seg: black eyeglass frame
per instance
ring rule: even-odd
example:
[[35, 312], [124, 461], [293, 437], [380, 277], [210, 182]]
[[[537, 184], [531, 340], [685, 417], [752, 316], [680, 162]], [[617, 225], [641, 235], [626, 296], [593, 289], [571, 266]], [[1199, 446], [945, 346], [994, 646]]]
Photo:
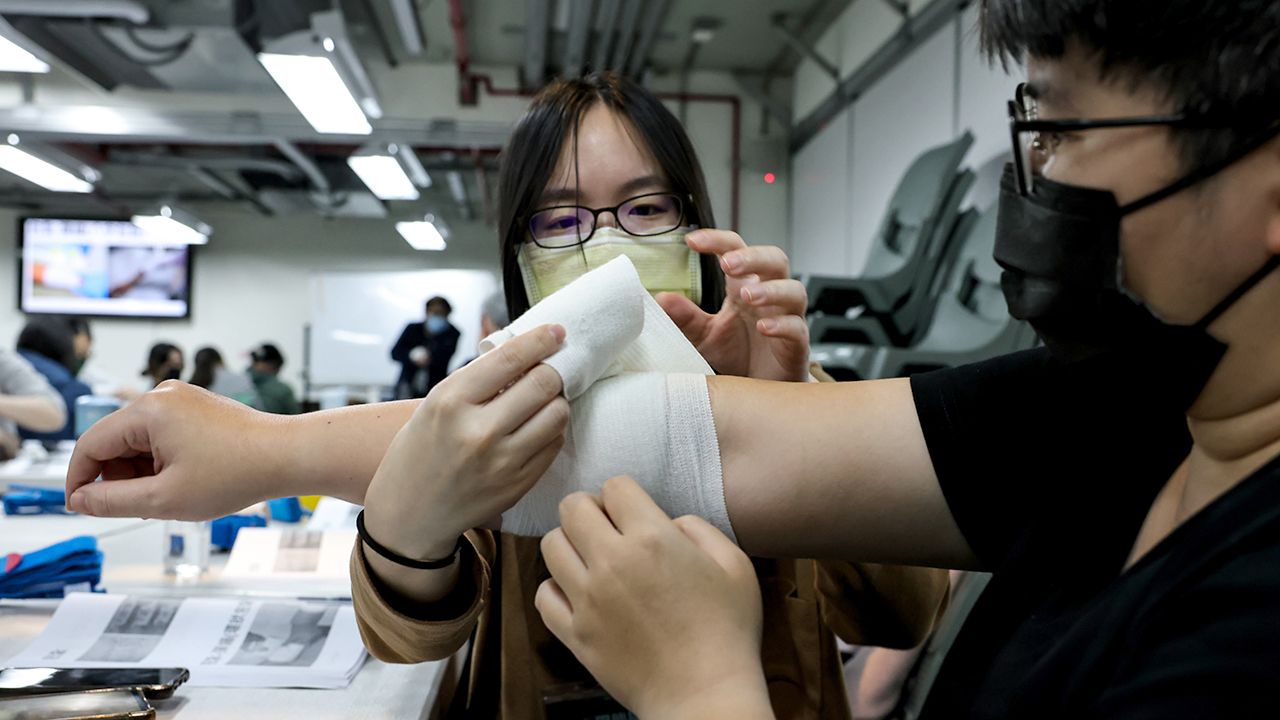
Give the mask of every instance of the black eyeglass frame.
[[1231, 127], [1232, 123], [1219, 116], [1186, 113], [1099, 119], [1070, 119], [1052, 120], [1024, 119], [1027, 114], [1023, 102], [1026, 84], [1018, 84], [1014, 100], [1008, 100], [1010, 135], [1019, 190], [1023, 197], [1030, 195], [1034, 186], [1034, 176], [1026, 149], [1019, 136], [1027, 132], [1067, 132], [1096, 129], [1151, 126], [1163, 126], [1193, 128], [1220, 128]]
[[[540, 208], [528, 214], [525, 225], [531, 241], [537, 246], [549, 249], [561, 249], [583, 245], [589, 241], [598, 227], [599, 216], [606, 212], [612, 213], [621, 229], [635, 237], [647, 237], [659, 235], [669, 232], [683, 225], [687, 217], [686, 200], [692, 205], [692, 196], [667, 191], [642, 194], [628, 198], [611, 207], [594, 208], [578, 205], [559, 205]], [[584, 210], [592, 214], [592, 229], [586, 236], [571, 243], [549, 245], [539, 241], [534, 232], [533, 221], [536, 216], [544, 212], [564, 209]], [[628, 229], [617, 211], [623, 206], [640, 199], [659, 196], [669, 196], [675, 200], [679, 210], [675, 226], [658, 231], [643, 233], [635, 233]]]

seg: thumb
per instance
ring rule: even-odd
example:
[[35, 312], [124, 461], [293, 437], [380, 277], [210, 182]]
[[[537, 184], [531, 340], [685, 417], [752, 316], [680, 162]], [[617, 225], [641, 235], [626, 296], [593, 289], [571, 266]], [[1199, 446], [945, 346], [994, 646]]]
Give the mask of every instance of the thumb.
[[86, 484], [74, 490], [67, 498], [67, 508], [74, 512], [97, 517], [127, 517], [183, 519], [175, 516], [172, 509], [166, 509], [163, 502], [159, 500], [164, 494], [164, 486], [173, 480], [163, 472], [159, 475], [117, 480], [102, 480]]
[[662, 308], [690, 342], [696, 345], [701, 342], [707, 331], [708, 325], [712, 317], [685, 296], [675, 292], [664, 292], [657, 295], [655, 299]]

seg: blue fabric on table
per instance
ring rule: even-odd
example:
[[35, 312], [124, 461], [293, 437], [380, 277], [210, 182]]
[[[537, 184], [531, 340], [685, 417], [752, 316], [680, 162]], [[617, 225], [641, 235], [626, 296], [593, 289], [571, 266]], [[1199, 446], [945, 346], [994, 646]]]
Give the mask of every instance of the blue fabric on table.
[[86, 584], [94, 591], [101, 579], [103, 555], [98, 548], [96, 539], [90, 536], [80, 536], [22, 555], [10, 554], [0, 559], [4, 561], [0, 568], [0, 598], [23, 598], [62, 597], [67, 586]]

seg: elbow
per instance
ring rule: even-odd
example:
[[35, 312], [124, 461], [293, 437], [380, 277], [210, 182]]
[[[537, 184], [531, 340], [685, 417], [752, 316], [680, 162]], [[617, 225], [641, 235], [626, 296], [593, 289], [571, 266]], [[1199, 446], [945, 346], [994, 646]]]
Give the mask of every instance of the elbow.
[[465, 635], [457, 642], [436, 642], [417, 645], [398, 636], [384, 637], [377, 636], [363, 628], [361, 634], [365, 646], [371, 656], [379, 661], [390, 664], [414, 664], [448, 659], [460, 649], [467, 639]]
[[67, 422], [67, 409], [61, 401], [55, 401], [45, 398], [38, 412], [32, 413], [25, 426], [30, 430], [38, 432], [56, 432], [64, 428]]

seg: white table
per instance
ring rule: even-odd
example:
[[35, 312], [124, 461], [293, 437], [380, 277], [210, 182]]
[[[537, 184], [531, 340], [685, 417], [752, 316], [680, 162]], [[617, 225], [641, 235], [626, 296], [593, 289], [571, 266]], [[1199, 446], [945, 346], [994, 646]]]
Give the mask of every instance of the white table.
[[43, 456], [22, 455], [10, 461], [0, 462], [0, 490], [6, 489], [10, 483], [33, 485], [55, 489], [64, 489], [70, 456], [70, 451], [56, 451]]
[[[455, 678], [448, 661], [410, 665], [389, 665], [370, 658], [348, 687], [340, 690], [201, 688], [182, 687], [172, 700], [156, 702], [158, 718], [184, 720], [305, 718], [309, 720], [325, 720], [329, 718], [412, 719], [429, 717], [447, 673]], [[255, 588], [242, 580], [224, 581], [219, 576], [227, 555], [213, 555], [210, 571], [193, 583], [182, 583], [163, 573], [160, 558], [163, 534], [163, 522], [71, 516], [0, 516], [0, 553], [31, 551], [80, 534], [96, 535], [104, 555], [103, 587], [114, 593], [215, 596], [237, 594], [280, 595], [280, 588]], [[44, 629], [58, 601], [0, 601], [0, 664], [25, 648]], [[293, 595], [318, 590], [332, 592], [332, 588], [290, 587]]]

